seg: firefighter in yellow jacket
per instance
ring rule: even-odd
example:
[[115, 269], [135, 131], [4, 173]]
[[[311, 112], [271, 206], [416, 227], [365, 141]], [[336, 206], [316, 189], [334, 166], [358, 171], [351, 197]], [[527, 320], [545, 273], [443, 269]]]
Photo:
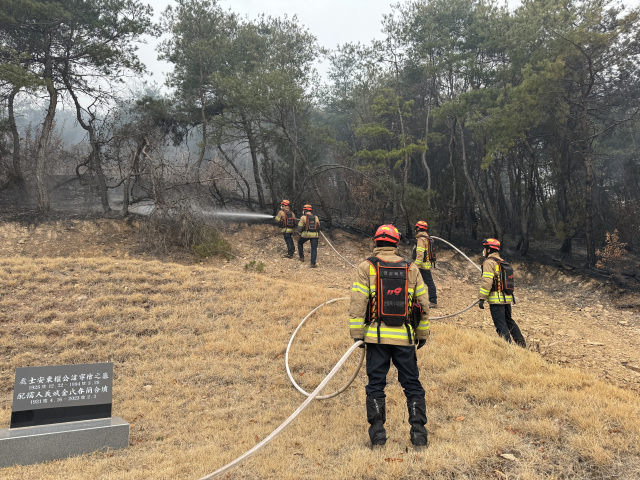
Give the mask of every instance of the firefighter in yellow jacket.
[[303, 206], [303, 213], [298, 224], [297, 230], [301, 234], [298, 240], [298, 248], [299, 258], [301, 262], [304, 262], [304, 243], [310, 240], [311, 248], [311, 268], [316, 268], [317, 251], [320, 228], [320, 222], [317, 216], [312, 213], [312, 206], [308, 204]]
[[419, 350], [425, 344], [429, 334], [428, 306], [420, 311], [420, 300], [426, 292], [419, 270], [414, 264], [408, 263], [401, 257], [397, 248], [400, 236], [394, 225], [382, 225], [374, 236], [375, 243], [374, 256], [359, 264], [352, 289], [349, 313], [350, 334], [354, 341], [364, 340], [366, 347], [366, 368], [369, 382], [366, 388], [366, 408], [370, 439], [373, 446], [385, 444], [387, 439], [384, 424], [386, 420], [385, 387], [391, 359], [398, 372], [398, 379], [407, 398], [411, 441], [415, 447], [427, 447], [425, 392], [420, 382], [417, 362], [416, 343]]
[[418, 221], [415, 227], [416, 231], [416, 238], [417, 242], [416, 247], [416, 252], [415, 263], [419, 269], [423, 280], [428, 290], [429, 308], [437, 308], [437, 292], [435, 284], [432, 277], [431, 268], [435, 266], [429, 257], [429, 253], [432, 248], [427, 230], [428, 230], [428, 224], [424, 221]]
[[290, 203], [287, 199], [281, 201], [281, 209], [278, 213], [275, 218], [276, 223], [278, 223], [284, 236], [285, 243], [286, 243], [288, 252], [286, 256], [288, 258], [293, 258], [293, 254], [295, 253], [295, 249], [292, 236], [296, 223], [296, 219], [295, 215], [291, 210]]
[[479, 308], [484, 309], [485, 300], [489, 305], [491, 315], [497, 333], [511, 344], [512, 338], [515, 343], [524, 348], [526, 347], [526, 342], [517, 324], [512, 317], [512, 308], [511, 303], [514, 302], [513, 294], [509, 294], [503, 291], [504, 287], [500, 285], [500, 264], [503, 260], [499, 253], [502, 244], [496, 239], [490, 238], [483, 241], [484, 250], [483, 251], [484, 260], [482, 266], [482, 281], [479, 293]]

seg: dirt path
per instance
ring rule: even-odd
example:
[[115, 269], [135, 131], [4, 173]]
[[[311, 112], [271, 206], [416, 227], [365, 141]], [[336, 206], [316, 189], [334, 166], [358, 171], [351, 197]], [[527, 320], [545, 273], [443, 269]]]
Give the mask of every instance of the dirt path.
[[[513, 310], [515, 319], [522, 329], [530, 349], [538, 352], [550, 362], [565, 364], [588, 371], [600, 378], [624, 388], [640, 391], [640, 372], [632, 369], [640, 367], [640, 302], [635, 294], [612, 291], [609, 285], [567, 273], [554, 267], [538, 267], [535, 272], [515, 261], [518, 303]], [[139, 253], [133, 224], [118, 220], [71, 220], [29, 228], [13, 223], [4, 223], [0, 228], [0, 256], [26, 255], [33, 257], [90, 257], [99, 256], [148, 258], [152, 256]], [[260, 262], [264, 263], [264, 275], [271, 278], [289, 278], [305, 284], [315, 284], [335, 289], [336, 296], [349, 296], [353, 269], [337, 256], [322, 238], [319, 243], [318, 269], [309, 269], [309, 243], [305, 245], [307, 262], [284, 258], [285, 244], [276, 228], [268, 225], [231, 225], [226, 235], [237, 257], [229, 261], [211, 257], [202, 261], [228, 270], [255, 269]], [[456, 253], [440, 248], [438, 266], [433, 275], [438, 288], [439, 308], [430, 314], [438, 316], [456, 312], [476, 299], [478, 272]], [[330, 239], [343, 256], [355, 264], [370, 255], [373, 246], [371, 240], [333, 231]], [[462, 328], [483, 330], [490, 333], [494, 330], [489, 311], [474, 308], [460, 316], [444, 321]], [[178, 248], [165, 259], [187, 264], [196, 261], [191, 254]], [[634, 308], [619, 309], [620, 306], [636, 304]], [[409, 251], [402, 251], [408, 257]]]

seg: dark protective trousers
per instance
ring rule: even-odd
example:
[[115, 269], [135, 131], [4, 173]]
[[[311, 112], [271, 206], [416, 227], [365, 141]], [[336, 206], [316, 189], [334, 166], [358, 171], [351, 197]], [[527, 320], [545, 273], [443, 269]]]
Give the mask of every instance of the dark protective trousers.
[[432, 275], [431, 270], [427, 269], [419, 269], [424, 282], [428, 290], [428, 294], [429, 302], [433, 303], [437, 303], [437, 296], [436, 287]]
[[376, 398], [385, 398], [386, 377], [390, 367], [391, 359], [398, 372], [398, 379], [407, 398], [424, 398], [425, 392], [419, 380], [419, 375], [416, 350], [415, 346], [403, 346], [366, 343], [366, 370], [369, 382], [365, 389], [367, 395]]
[[289, 255], [293, 255], [295, 252], [295, 247], [294, 245], [292, 233], [284, 233], [284, 239], [286, 243], [287, 247], [287, 250]]
[[524, 348], [526, 347], [526, 342], [517, 324], [512, 318], [512, 306], [509, 304], [489, 304], [491, 314], [497, 333], [511, 344], [512, 339], [518, 345]]
[[309, 238], [299, 237], [298, 242], [298, 248], [299, 256], [302, 260], [304, 257], [304, 253], [303, 246], [306, 241], [310, 241], [311, 245], [311, 265], [316, 265], [317, 254], [318, 238]]

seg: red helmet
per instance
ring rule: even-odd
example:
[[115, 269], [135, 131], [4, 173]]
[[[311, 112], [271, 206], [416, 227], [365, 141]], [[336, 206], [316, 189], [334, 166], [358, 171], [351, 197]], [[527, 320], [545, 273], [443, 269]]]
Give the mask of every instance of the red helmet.
[[303, 207], [303, 211], [310, 211], [312, 210], [312, 206], [308, 204], [305, 204]]
[[290, 206], [290, 201], [285, 199], [283, 201], [282, 199], [281, 205], [284, 206]]
[[428, 229], [428, 225], [426, 221], [419, 221], [415, 226], [416, 229], [422, 230], [426, 230]]
[[492, 238], [488, 238], [483, 241], [483, 246], [493, 249], [500, 250], [501, 246], [500, 242], [496, 239]]
[[374, 241], [388, 241], [397, 244], [400, 240], [400, 235], [398, 231], [395, 226], [391, 225], [381, 225], [377, 230], [374, 236]]

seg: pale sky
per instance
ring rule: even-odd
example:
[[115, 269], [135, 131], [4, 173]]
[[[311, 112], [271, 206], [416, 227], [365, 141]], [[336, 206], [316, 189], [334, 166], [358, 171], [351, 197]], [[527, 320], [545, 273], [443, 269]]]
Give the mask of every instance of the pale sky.
[[[219, 4], [226, 9], [231, 9], [236, 13], [253, 19], [262, 13], [273, 16], [282, 16], [286, 14], [290, 17], [297, 15], [301, 24], [307, 27], [312, 34], [316, 36], [321, 46], [333, 50], [337, 45], [352, 42], [368, 43], [374, 39], [382, 39], [381, 26], [383, 14], [390, 13], [392, 4], [396, 4], [399, 0], [219, 0]], [[155, 49], [159, 39], [147, 38], [147, 44], [140, 46], [140, 57], [152, 75], [150, 80], [164, 86], [164, 73], [171, 70], [171, 66], [165, 62], [158, 61]], [[173, 4], [173, 0], [147, 0], [153, 7], [156, 21], [169, 4]], [[631, 7], [638, 7], [640, 0], [627, 0], [621, 3]], [[325, 74], [327, 67], [326, 63], [315, 65], [321, 75]], [[507, 2], [512, 8], [520, 4], [520, 0], [501, 0]]]
[[[391, 11], [390, 5], [397, 2], [390, 0], [250, 0], [219, 0], [219, 4], [226, 9], [231, 8], [235, 13], [253, 18], [262, 13], [273, 16], [297, 15], [300, 23], [308, 28], [311, 33], [316, 36], [321, 46], [333, 49], [339, 44], [354, 42], [368, 43], [374, 39], [382, 39], [381, 24], [383, 14]], [[158, 61], [155, 50], [158, 40], [151, 38], [146, 45], [140, 45], [140, 57], [152, 74], [151, 80], [160, 84], [164, 83], [164, 73], [171, 70], [170, 64]], [[173, 4], [172, 0], [150, 0], [157, 21], [168, 4]], [[326, 66], [318, 65], [319, 72], [323, 73]]]

